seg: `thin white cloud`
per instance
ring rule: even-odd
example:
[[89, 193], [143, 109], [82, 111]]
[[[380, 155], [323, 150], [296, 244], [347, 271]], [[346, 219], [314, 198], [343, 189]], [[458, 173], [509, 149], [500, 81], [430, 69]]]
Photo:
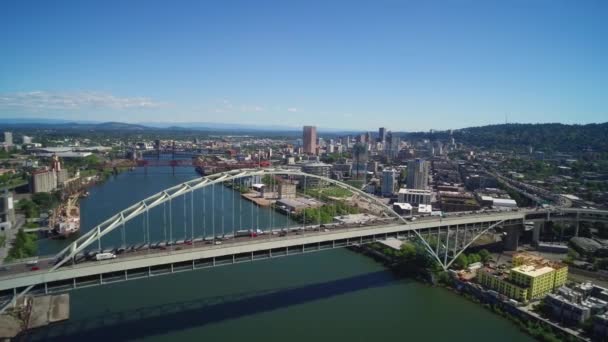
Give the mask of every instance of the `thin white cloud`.
[[240, 108], [241, 112], [262, 112], [266, 109], [264, 107], [257, 105], [242, 105]]
[[105, 93], [99, 92], [76, 92], [68, 93], [36, 91], [30, 92], [6, 93], [0, 95], [0, 107], [19, 108], [37, 110], [74, 110], [90, 108], [111, 109], [153, 109], [163, 107], [167, 105], [166, 103], [155, 101], [147, 97], [120, 97]]
[[292, 112], [297, 112], [298, 110], [298, 109], [294, 107], [289, 107], [291, 108], [287, 108], [287, 111]]

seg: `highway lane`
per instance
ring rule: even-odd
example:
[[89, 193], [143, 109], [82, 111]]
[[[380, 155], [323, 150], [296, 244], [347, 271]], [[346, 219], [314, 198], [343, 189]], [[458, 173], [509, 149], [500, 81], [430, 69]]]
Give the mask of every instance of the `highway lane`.
[[[158, 254], [175, 253], [194, 250], [216, 249], [237, 244], [257, 243], [265, 241], [323, 234], [328, 234], [350, 230], [376, 228], [383, 228], [387, 226], [401, 226], [405, 223], [394, 218], [386, 218], [362, 224], [330, 224], [322, 226], [293, 227], [288, 230], [278, 229], [261, 234], [255, 237], [219, 237], [215, 239], [220, 243], [216, 245], [212, 237], [205, 241], [200, 238], [190, 241], [185, 241], [165, 247], [145, 248], [137, 250], [127, 250], [118, 254], [116, 259], [104, 261], [98, 261], [81, 258], [75, 265], [69, 264], [64, 265], [60, 269], [85, 266], [89, 264], [112, 262], [119, 262], [130, 258], [147, 257], [153, 257]], [[440, 225], [459, 224], [476, 221], [491, 221], [506, 216], [510, 218], [522, 218], [524, 214], [523, 210], [514, 212], [506, 212], [462, 215], [453, 215], [443, 218], [435, 216], [422, 217], [414, 221], [408, 222], [408, 230], [433, 228]], [[26, 274], [34, 274], [47, 273], [56, 260], [54, 255], [40, 258], [35, 270], [24, 262], [8, 265], [8, 269], [0, 273], [0, 281], [4, 278], [16, 277]]]
[[[505, 213], [517, 213], [522, 215], [534, 213], [545, 214], [549, 211], [553, 217], [562, 213], [571, 214], [577, 211], [590, 214], [600, 214], [608, 217], [608, 211], [577, 209], [565, 209], [543, 210], [525, 208], [512, 211], [485, 210], [474, 212], [464, 212], [446, 213], [443, 217], [433, 216], [424, 216], [415, 218], [414, 221], [407, 217], [408, 223], [413, 228], [422, 223], [435, 222], [441, 224], [449, 224], [455, 220], [465, 218], [469, 219], [482, 218], [494, 215], [501, 215]], [[196, 248], [208, 246], [213, 244], [213, 237], [207, 237], [205, 241], [200, 236], [192, 241], [177, 240], [172, 243], [160, 242], [163, 246], [156, 246], [159, 242], [153, 242], [150, 248], [129, 249], [136, 246], [122, 246], [126, 250], [117, 252], [117, 259], [133, 256], [146, 255], [169, 251], [177, 251], [188, 248]], [[216, 241], [220, 241], [222, 245], [270, 238], [285, 234], [286, 236], [308, 234], [321, 229], [317, 224], [305, 227], [291, 227], [286, 230], [285, 228], [268, 231], [256, 237], [235, 237], [228, 235], [216, 237]], [[29, 272], [39, 272], [48, 271], [54, 264], [56, 260], [56, 255], [38, 256], [38, 263], [34, 265], [27, 264], [27, 260], [8, 264], [0, 265], [0, 277]], [[363, 226], [367, 227], [384, 225], [388, 222], [402, 222], [395, 218], [380, 218], [374, 222], [368, 221]], [[333, 230], [347, 229], [362, 226], [358, 224], [351, 224], [339, 225], [334, 223], [326, 225]], [[77, 263], [83, 263], [98, 262], [93, 259], [86, 259], [83, 252], [77, 258]]]

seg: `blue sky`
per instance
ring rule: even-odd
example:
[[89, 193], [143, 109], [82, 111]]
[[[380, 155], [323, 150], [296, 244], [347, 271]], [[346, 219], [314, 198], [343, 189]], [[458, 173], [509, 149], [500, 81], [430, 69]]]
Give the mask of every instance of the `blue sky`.
[[371, 130], [379, 126], [406, 131], [454, 128], [504, 122], [507, 114], [510, 122], [549, 122], [582, 123], [608, 121], [608, 1], [515, 0], [511, 1], [229, 1], [3, 1], [0, 12], [0, 118], [31, 117], [127, 121], [215, 122], [298, 126], [311, 123], [322, 127]]

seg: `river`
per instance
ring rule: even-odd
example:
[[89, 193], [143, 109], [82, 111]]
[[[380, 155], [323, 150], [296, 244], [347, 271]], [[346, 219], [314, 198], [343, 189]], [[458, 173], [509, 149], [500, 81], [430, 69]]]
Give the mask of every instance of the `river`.
[[[333, 250], [202, 270], [71, 291], [71, 317], [69, 321], [34, 331], [26, 336], [27, 340], [119, 341], [134, 340], [157, 341], [234, 341], [248, 339], [254, 341], [372, 341], [386, 339], [441, 341], [533, 341], [509, 322], [466, 300], [443, 289], [431, 287], [412, 280], [396, 278], [381, 265], [365, 257], [344, 249]], [[135, 202], [172, 185], [197, 177], [192, 169], [177, 169], [174, 176], [169, 169], [157, 168], [123, 173], [90, 190], [90, 196], [81, 202], [82, 230], [86, 231], [111, 215]], [[296, 224], [266, 209], [254, 207], [247, 201], [232, 197], [232, 190], [217, 186], [215, 196], [224, 192], [225, 209], [238, 204], [243, 226], [261, 227]], [[194, 225], [183, 224], [183, 218], [174, 218], [175, 238], [188, 235], [188, 230], [202, 229], [210, 220], [200, 215], [200, 220], [193, 219]], [[68, 241], [41, 241], [39, 254], [49, 254], [61, 249]], [[158, 223], [160, 215], [150, 223], [150, 240], [154, 241], [166, 234]], [[127, 228], [134, 240], [146, 229], [140, 223]], [[120, 234], [114, 234], [105, 244], [115, 246], [120, 243]], [[260, 210], [261, 221], [249, 219], [251, 210]], [[222, 204], [218, 199], [215, 209], [219, 212]], [[176, 207], [175, 212], [183, 212], [183, 207]], [[233, 226], [225, 223], [227, 231]]]

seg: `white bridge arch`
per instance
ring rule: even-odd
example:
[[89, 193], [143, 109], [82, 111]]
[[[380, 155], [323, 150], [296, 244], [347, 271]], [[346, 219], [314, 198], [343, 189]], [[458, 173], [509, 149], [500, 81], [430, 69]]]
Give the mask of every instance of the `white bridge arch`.
[[[122, 226], [129, 221], [149, 210], [166, 202], [200, 189], [216, 184], [253, 176], [276, 175], [282, 175], [315, 178], [353, 192], [369, 200], [399, 220], [404, 224], [408, 224], [407, 220], [377, 198], [357, 188], [340, 181], [317, 175], [306, 173], [296, 169], [274, 168], [263, 168], [259, 169], [238, 169], [210, 175], [184, 182], [159, 192], [132, 205], [102, 222], [74, 241], [68, 246], [58, 253], [56, 257], [61, 259], [48, 272], [52, 272], [71, 260], [79, 253], [105, 235]], [[446, 265], [417, 230], [413, 230], [432, 257], [447, 270]]]
[[[45, 283], [45, 275], [51, 275], [63, 265], [75, 259], [77, 255], [109, 233], [120, 227], [124, 227], [126, 223], [156, 207], [166, 202], [188, 194], [193, 194], [195, 190], [245, 177], [271, 175], [281, 175], [310, 178], [314, 178], [350, 191], [370, 201], [375, 205], [381, 207], [383, 211], [390, 214], [402, 224], [412, 227], [404, 230], [413, 232], [423, 245], [428, 253], [446, 271], [455, 259], [474, 241], [489, 230], [503, 224], [504, 220], [483, 220], [487, 223], [473, 227], [474, 234], [467, 239], [467, 231], [465, 225], [464, 238], [459, 240], [458, 226], [456, 226], [456, 243], [450, 243], [450, 225], [440, 223], [439, 226], [431, 225], [437, 229], [437, 240], [434, 249], [423, 236], [416, 223], [409, 222], [384, 203], [380, 199], [361, 190], [342, 182], [325, 177], [306, 173], [296, 169], [276, 168], [260, 168], [258, 169], [241, 169], [228, 171], [198, 178], [170, 187], [134, 204], [109, 218], [78, 238], [56, 255], [56, 263], [47, 271], [40, 274], [40, 281]], [[12, 303], [32, 289], [36, 284], [25, 287], [21, 292], [15, 292]], [[447, 236], [443, 242], [440, 233], [441, 228], [447, 228]], [[448, 261], [448, 253], [453, 252]], [[439, 256], [442, 250], [443, 260]], [[430, 228], [425, 231], [430, 235]], [[0, 312], [4, 311], [6, 305]]]

